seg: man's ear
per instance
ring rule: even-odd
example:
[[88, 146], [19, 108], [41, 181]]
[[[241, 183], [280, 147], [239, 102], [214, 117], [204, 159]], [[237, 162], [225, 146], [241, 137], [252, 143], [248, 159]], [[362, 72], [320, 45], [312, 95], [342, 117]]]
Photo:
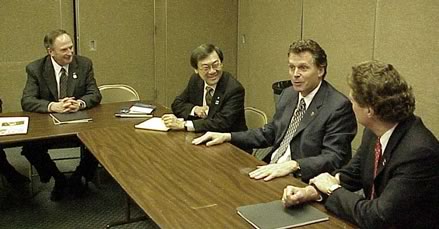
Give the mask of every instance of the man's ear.
[[194, 69], [194, 72], [197, 74], [200, 72], [196, 69]]
[[318, 71], [318, 75], [321, 79], [323, 76], [325, 71], [324, 67], [319, 67]]
[[374, 116], [374, 110], [370, 107], [368, 107], [367, 117], [368, 116], [370, 118]]
[[53, 51], [51, 48], [47, 48], [47, 52], [50, 56], [54, 56], [52, 55]]

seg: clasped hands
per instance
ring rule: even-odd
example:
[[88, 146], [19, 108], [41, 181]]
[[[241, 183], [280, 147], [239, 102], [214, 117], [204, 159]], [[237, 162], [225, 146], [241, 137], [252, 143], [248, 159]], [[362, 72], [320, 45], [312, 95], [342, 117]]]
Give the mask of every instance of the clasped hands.
[[49, 112], [66, 113], [70, 113], [77, 112], [80, 108], [80, 101], [76, 100], [75, 97], [66, 97], [61, 99], [57, 102], [53, 102], [50, 106], [49, 109]]
[[315, 201], [321, 198], [319, 191], [322, 193], [328, 193], [331, 186], [335, 184], [340, 184], [338, 176], [334, 177], [328, 173], [323, 173], [311, 179], [310, 179], [309, 183], [312, 184], [302, 188], [290, 185], [285, 188], [282, 197], [282, 201], [285, 207], [301, 204], [306, 202]]

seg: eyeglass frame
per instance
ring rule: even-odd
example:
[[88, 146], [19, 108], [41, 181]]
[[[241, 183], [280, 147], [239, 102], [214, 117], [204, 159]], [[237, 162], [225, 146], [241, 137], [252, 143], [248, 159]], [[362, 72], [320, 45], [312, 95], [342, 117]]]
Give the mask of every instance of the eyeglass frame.
[[198, 70], [204, 72], [209, 72], [211, 68], [212, 69], [216, 71], [216, 70], [220, 70], [223, 66], [223, 63], [219, 60], [214, 61], [212, 64], [203, 64], [203, 67], [198, 67]]

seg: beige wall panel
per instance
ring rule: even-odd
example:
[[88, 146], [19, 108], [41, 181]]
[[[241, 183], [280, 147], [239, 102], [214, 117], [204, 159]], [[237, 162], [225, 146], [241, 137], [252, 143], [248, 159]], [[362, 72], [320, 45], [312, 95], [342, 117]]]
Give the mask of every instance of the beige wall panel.
[[[166, 56], [166, 75], [160, 81], [166, 81], [165, 92], [165, 104], [170, 105], [174, 100], [176, 95], [180, 94], [186, 85], [193, 70], [189, 62], [191, 51], [202, 43], [212, 43], [220, 47], [224, 53], [224, 66], [226, 71], [236, 74], [237, 38], [237, 0], [193, 0], [189, 1], [175, 0], [168, 0], [166, 11], [166, 35], [158, 34], [157, 37], [166, 37], [166, 49], [165, 53], [159, 54]], [[164, 66], [159, 63], [158, 66]]]
[[[79, 53], [92, 59], [94, 64], [95, 75], [98, 85], [120, 83], [131, 85], [138, 91], [141, 99], [154, 99], [155, 78], [154, 77], [154, 50], [153, 46], [154, 26], [154, 0], [81, 0], [79, 3]], [[96, 42], [95, 50], [94, 51], [91, 44], [92, 40]]]
[[43, 38], [46, 33], [53, 29], [62, 28], [71, 31], [72, 27], [72, 0], [24, 0], [20, 1], [12, 0], [2, 0], [0, 4], [0, 13], [1, 17], [0, 24], [0, 50], [2, 50], [0, 57], [0, 96], [4, 102], [3, 107], [3, 112], [17, 111], [21, 111], [20, 100], [26, 79], [25, 66], [34, 60], [42, 57], [46, 54], [43, 45]]
[[[349, 91], [346, 81], [346, 77], [351, 73], [351, 66], [355, 64], [363, 61], [372, 59], [373, 55], [374, 30], [375, 14], [375, 1], [363, 0], [334, 0], [330, 1], [308, 0], [304, 2], [304, 13], [303, 38], [309, 38], [318, 42], [326, 51], [328, 58], [328, 72], [326, 78], [330, 83], [342, 92], [347, 95]], [[354, 150], [358, 147], [362, 134], [362, 128], [360, 128], [353, 144]]]
[[376, 59], [393, 64], [413, 87], [416, 98], [416, 114], [422, 117], [427, 126], [433, 131], [436, 137], [439, 137], [439, 92], [438, 88], [439, 84], [439, 79], [438, 75], [439, 69], [437, 62], [439, 50], [438, 40], [439, 36], [439, 1], [434, 0], [401, 1], [395, 0], [378, 0], [375, 54]]
[[243, 84], [246, 90], [246, 106], [254, 106], [264, 111], [271, 118], [274, 112], [274, 105], [273, 92], [271, 88], [272, 83], [281, 80], [289, 79], [287, 64], [287, 54], [289, 46], [292, 41], [300, 39], [302, 1], [298, 0], [241, 0], [239, 10], [239, 36], [238, 40], [239, 44], [239, 74], [238, 78]]

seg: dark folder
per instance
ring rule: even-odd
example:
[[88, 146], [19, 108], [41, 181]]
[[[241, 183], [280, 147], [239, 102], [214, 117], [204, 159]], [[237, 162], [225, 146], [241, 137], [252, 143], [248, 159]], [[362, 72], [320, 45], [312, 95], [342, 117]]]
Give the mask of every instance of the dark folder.
[[77, 111], [79, 112], [67, 113], [51, 113], [50, 115], [53, 119], [53, 121], [55, 125], [71, 123], [82, 123], [91, 121], [92, 119], [87, 113], [86, 111]]
[[308, 204], [295, 206], [287, 208], [285, 208], [280, 200], [272, 202], [243, 206], [237, 208], [237, 213], [253, 226], [256, 228], [266, 229], [287, 228], [297, 227], [305, 225], [328, 220], [328, 216], [324, 213], [315, 208]]

